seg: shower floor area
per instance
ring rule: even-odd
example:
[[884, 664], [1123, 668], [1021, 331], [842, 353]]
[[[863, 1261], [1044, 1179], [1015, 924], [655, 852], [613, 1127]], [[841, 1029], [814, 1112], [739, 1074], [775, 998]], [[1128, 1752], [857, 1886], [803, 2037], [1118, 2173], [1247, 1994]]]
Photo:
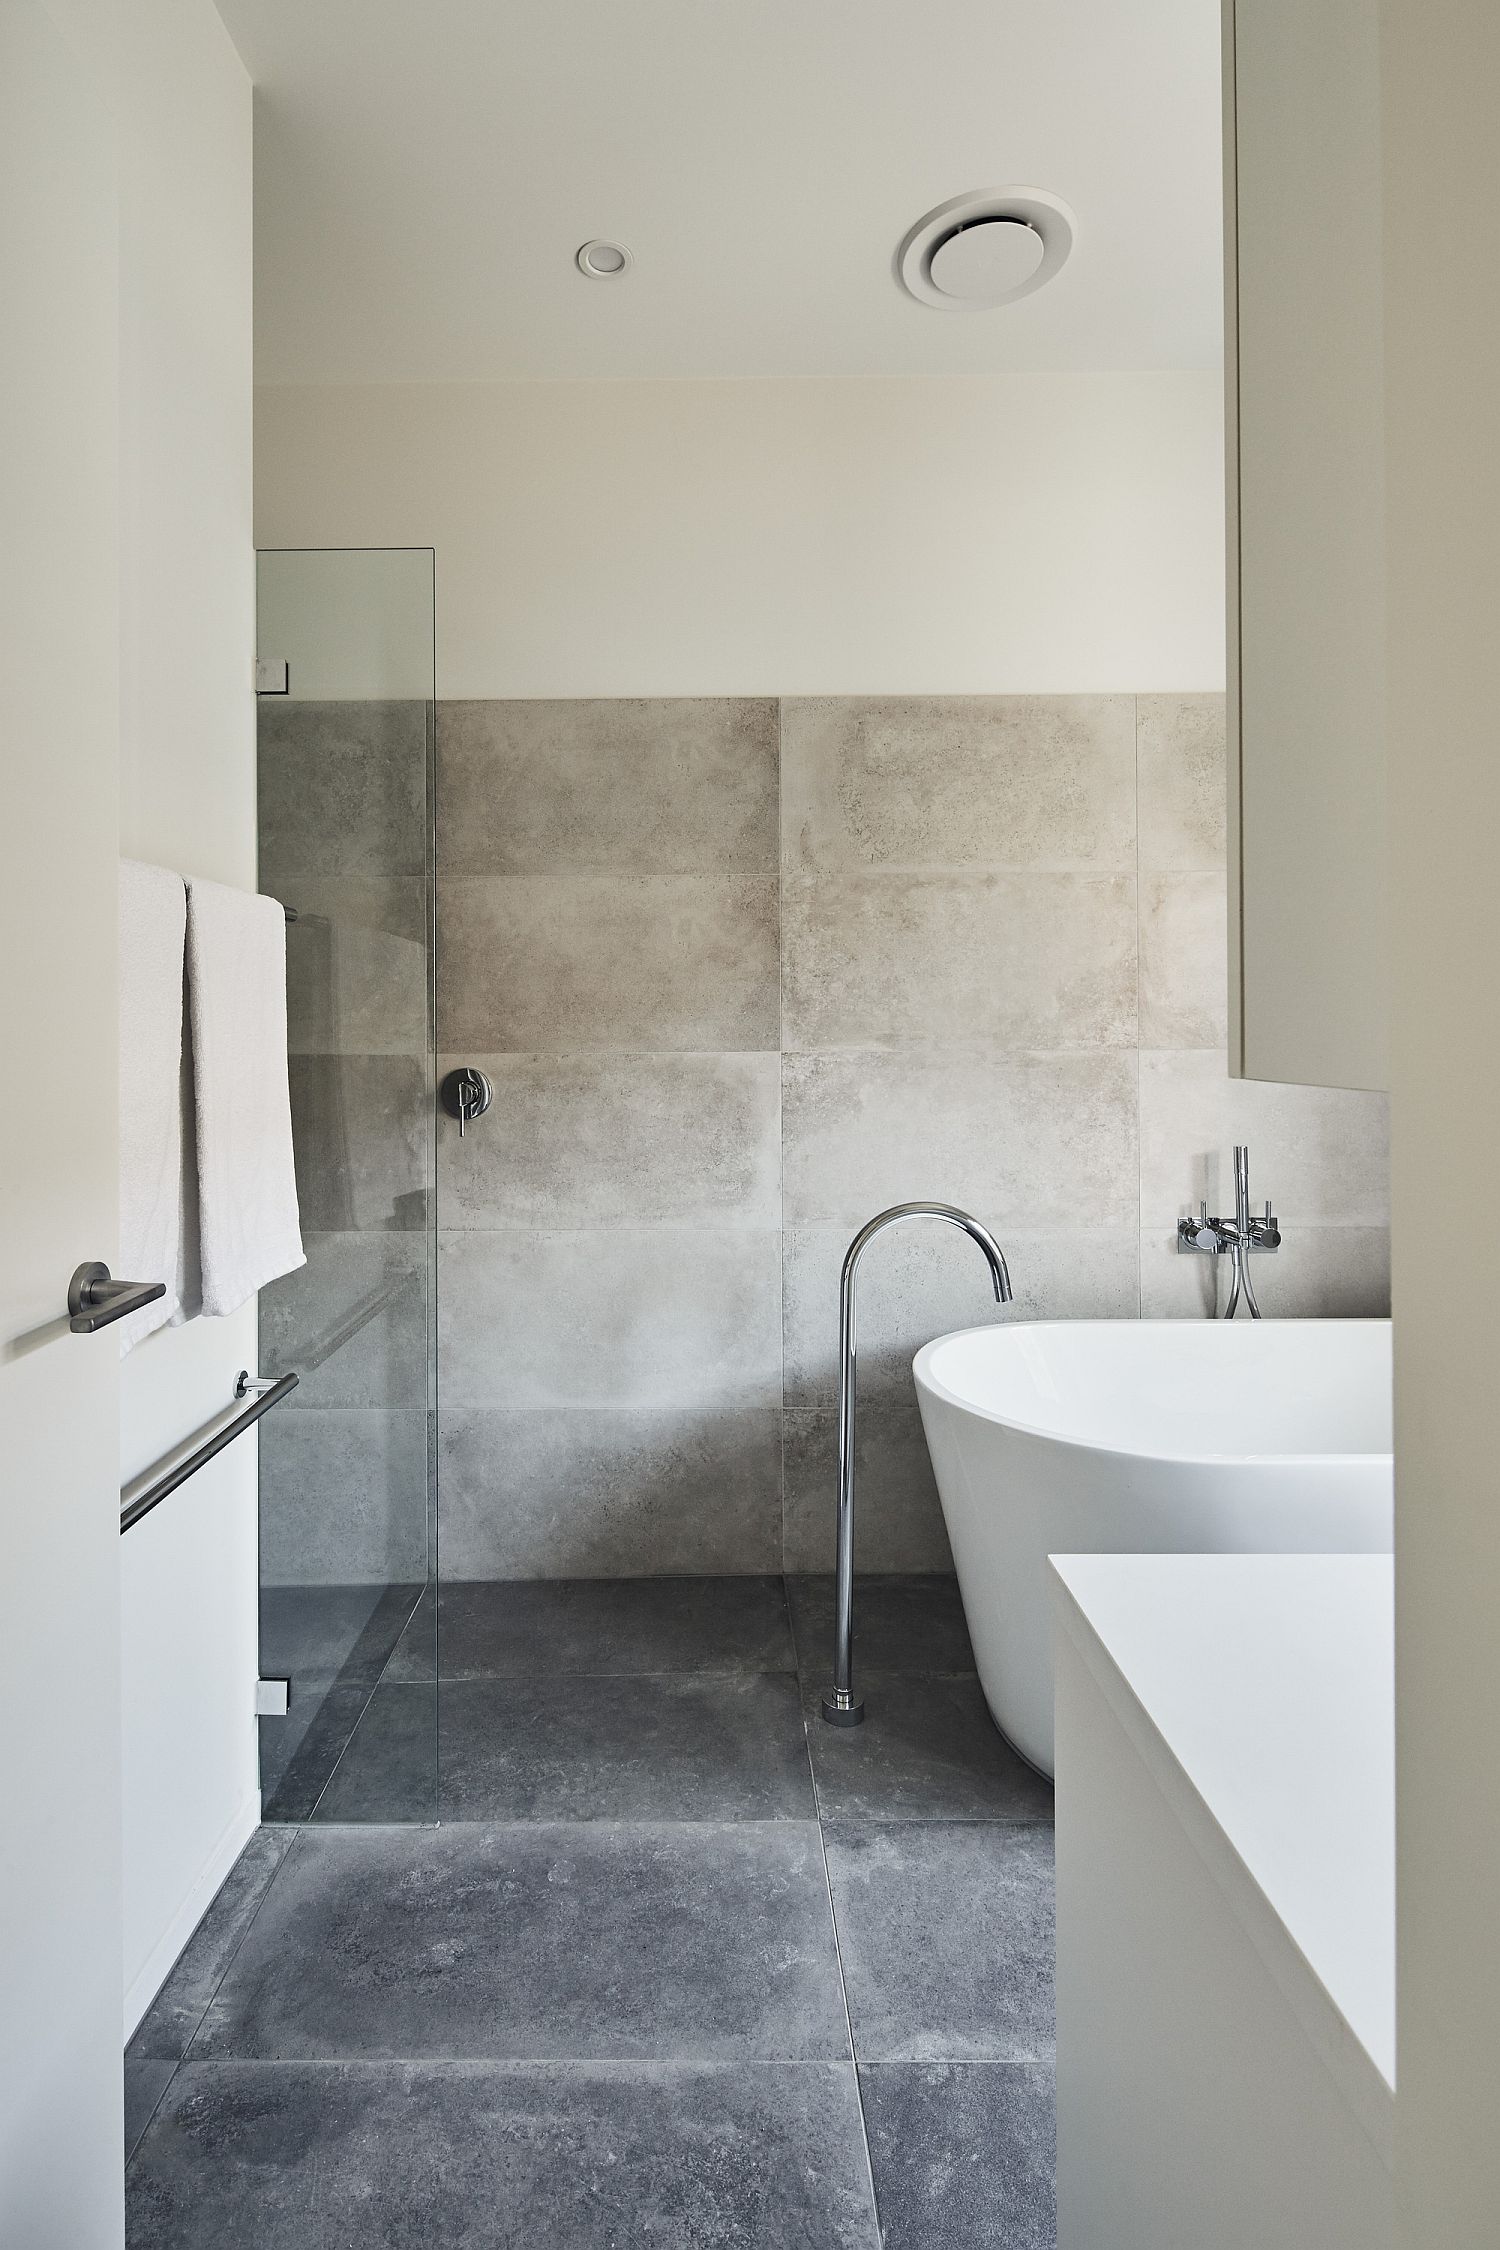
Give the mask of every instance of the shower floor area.
[[[445, 1584], [439, 1597], [436, 1685], [429, 1595], [349, 1624], [358, 1664], [341, 1745], [297, 1824], [257, 1832], [126, 2055], [127, 2239], [132, 2250], [323, 2250], [440, 2244], [458, 2250], [611, 2250], [634, 2241], [710, 2250], [1044, 2250], [1053, 2245], [1052, 1793], [1006, 1750], [985, 1709], [952, 1579], [872, 1578], [858, 1589], [866, 1725], [836, 1732], [817, 1717], [832, 1633], [831, 1579], [736, 1578]], [[421, 1791], [437, 1729], [439, 1823], [396, 1826], [405, 1785]]]

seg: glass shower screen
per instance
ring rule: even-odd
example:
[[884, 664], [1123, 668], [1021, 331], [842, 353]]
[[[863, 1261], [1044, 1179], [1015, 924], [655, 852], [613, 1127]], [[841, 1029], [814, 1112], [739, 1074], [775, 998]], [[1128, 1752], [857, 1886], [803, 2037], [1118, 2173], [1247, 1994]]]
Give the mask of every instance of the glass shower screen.
[[288, 1713], [260, 1719], [264, 1818], [287, 1821], [429, 1821], [437, 1816], [434, 1418], [435, 1414], [433, 915], [433, 554], [411, 550], [265, 551], [258, 556], [258, 815], [260, 887], [287, 908], [288, 1053], [297, 1177], [306, 1265], [260, 1294], [261, 1373], [298, 1372], [300, 1387], [260, 1428], [261, 1676], [288, 1682]]

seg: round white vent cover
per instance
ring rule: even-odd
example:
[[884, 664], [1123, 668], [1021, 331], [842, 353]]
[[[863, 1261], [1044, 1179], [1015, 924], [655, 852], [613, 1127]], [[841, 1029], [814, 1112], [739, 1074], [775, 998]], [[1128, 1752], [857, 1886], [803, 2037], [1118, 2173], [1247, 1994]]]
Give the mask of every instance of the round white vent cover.
[[1035, 188], [1016, 187], [987, 191], [975, 191], [942, 204], [919, 221], [901, 244], [896, 267], [903, 286], [920, 302], [945, 309], [976, 310], [1011, 302], [1040, 288], [1059, 271], [1074, 244], [1073, 214], [1060, 199]]

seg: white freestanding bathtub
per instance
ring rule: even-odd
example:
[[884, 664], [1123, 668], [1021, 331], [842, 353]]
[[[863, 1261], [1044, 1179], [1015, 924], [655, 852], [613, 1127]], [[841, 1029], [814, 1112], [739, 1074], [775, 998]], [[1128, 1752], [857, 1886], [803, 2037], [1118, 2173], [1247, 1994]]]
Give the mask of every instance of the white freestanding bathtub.
[[1021, 1754], [1044, 1772], [1053, 1772], [1053, 1672], [1047, 1556], [1065, 1553], [1390, 1551], [1392, 1540], [1391, 1334], [1385, 1320], [1238, 1320], [1233, 1322], [1101, 1321], [1008, 1324], [954, 1333], [925, 1345], [914, 1364], [920, 1407], [984, 1694], [998, 1727]]

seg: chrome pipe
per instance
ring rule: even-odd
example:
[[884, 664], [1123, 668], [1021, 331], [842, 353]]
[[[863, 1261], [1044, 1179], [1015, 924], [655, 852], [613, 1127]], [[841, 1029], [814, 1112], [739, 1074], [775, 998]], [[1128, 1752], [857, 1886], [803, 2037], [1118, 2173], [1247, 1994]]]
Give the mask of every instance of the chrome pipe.
[[856, 1418], [856, 1278], [860, 1261], [869, 1242], [887, 1227], [917, 1219], [936, 1219], [965, 1231], [979, 1246], [989, 1265], [996, 1301], [1012, 1302], [1012, 1288], [1005, 1256], [988, 1229], [967, 1213], [942, 1203], [914, 1202], [891, 1207], [868, 1222], [853, 1239], [843, 1261], [840, 1290], [840, 1363], [834, 1673], [832, 1690], [821, 1699], [821, 1716], [830, 1725], [853, 1726], [863, 1722], [864, 1704], [852, 1683], [853, 1599], [853, 1552]]

